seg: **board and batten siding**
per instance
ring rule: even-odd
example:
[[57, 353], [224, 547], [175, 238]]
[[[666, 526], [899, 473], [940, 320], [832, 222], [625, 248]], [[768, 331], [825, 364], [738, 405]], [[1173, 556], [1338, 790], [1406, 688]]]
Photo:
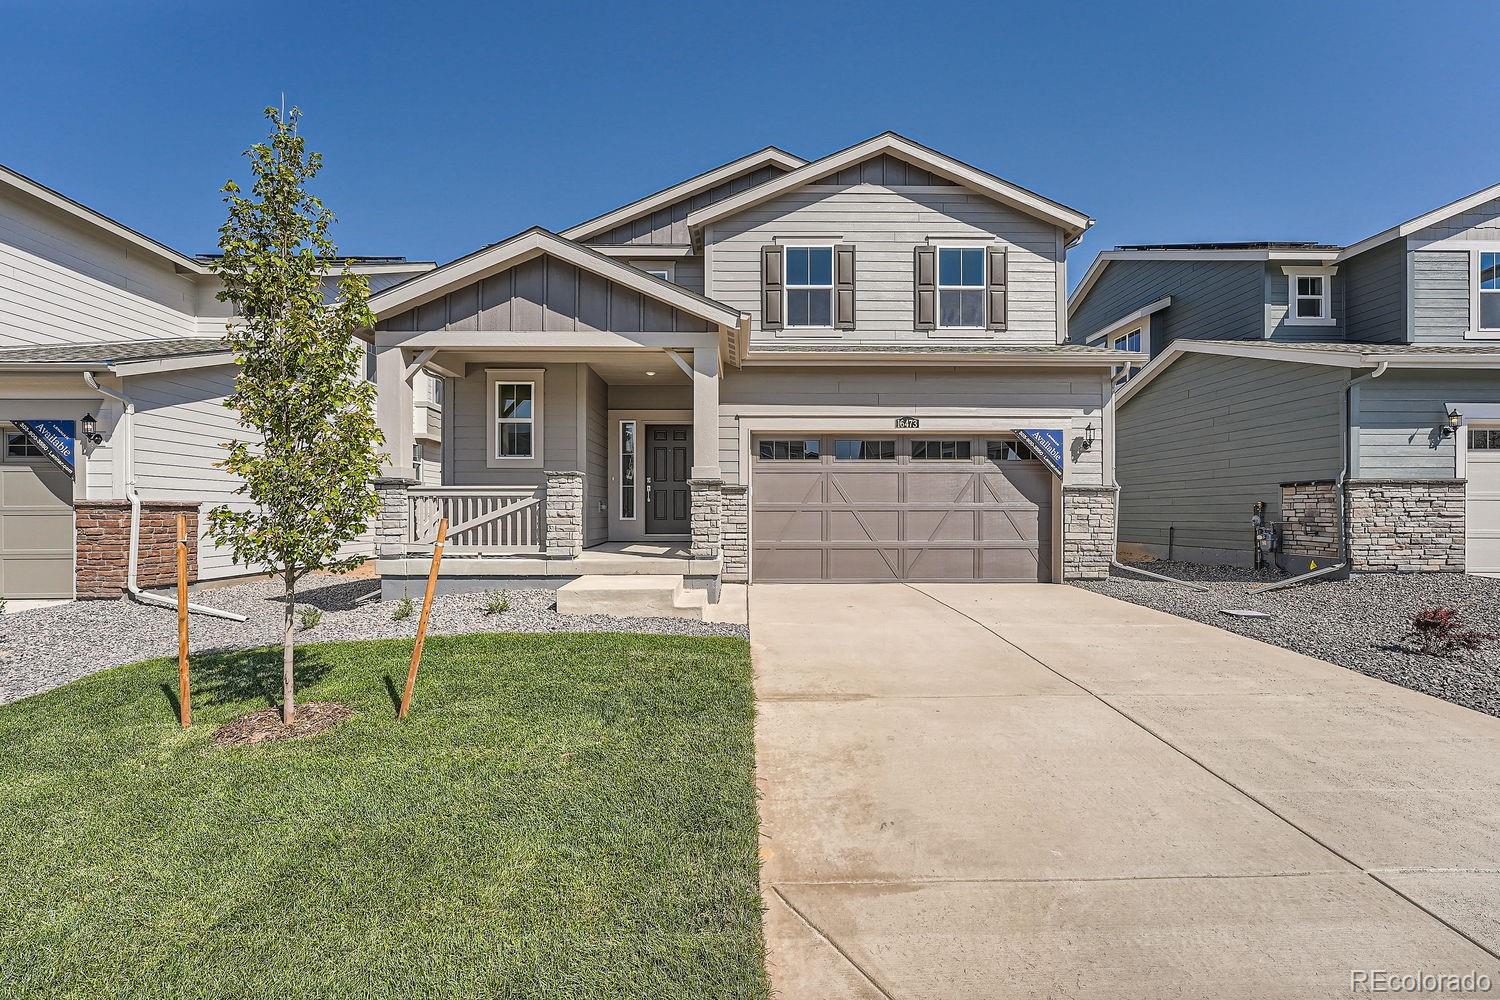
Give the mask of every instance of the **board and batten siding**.
[[704, 332], [710, 329], [706, 322], [642, 294], [548, 255], [539, 255], [417, 307], [378, 322], [378, 331], [597, 332]]
[[1119, 542], [1165, 558], [1171, 538], [1174, 557], [1194, 561], [1247, 564], [1252, 560], [1251, 519], [1254, 502], [1265, 501], [1269, 519], [1280, 520], [1280, 483], [1294, 481], [1333, 480], [1341, 466], [1340, 396], [1348, 379], [1343, 369], [1223, 356], [1189, 354], [1181, 357], [1116, 411], [1116, 477], [1122, 487]]
[[1351, 341], [1375, 343], [1403, 343], [1406, 338], [1406, 252], [1403, 240], [1394, 240], [1349, 259], [1340, 264], [1335, 284], [1343, 291], [1346, 338]]
[[194, 337], [197, 329], [194, 311], [196, 291], [192, 277], [175, 273], [171, 265], [141, 249], [95, 232], [44, 207], [27, 204], [18, 196], [0, 195], [0, 347]]
[[1357, 386], [1352, 418], [1357, 431], [1354, 477], [1367, 479], [1452, 478], [1455, 472], [1455, 438], [1441, 435], [1447, 403], [1500, 403], [1500, 377], [1494, 372], [1422, 372], [1391, 369], [1381, 378], [1364, 381]]
[[1069, 340], [1083, 344], [1089, 335], [1165, 296], [1171, 296], [1172, 304], [1152, 317], [1151, 353], [1154, 358], [1174, 339], [1257, 340], [1264, 335], [1265, 314], [1264, 309], [1265, 282], [1261, 263], [1249, 261], [1116, 260], [1109, 263], [1069, 319]]
[[1469, 279], [1470, 255], [1463, 251], [1433, 251], [1413, 250], [1410, 255], [1411, 307], [1412, 343], [1463, 343], [1471, 321]]
[[[1272, 261], [1264, 264], [1265, 292], [1264, 316], [1266, 338], [1277, 341], [1314, 342], [1344, 341], [1345, 337], [1344, 315], [1345, 311], [1343, 269], [1329, 279], [1330, 313], [1335, 322], [1331, 324], [1300, 324], [1287, 322], [1289, 312], [1290, 278], [1282, 268], [1296, 265], [1281, 261]], [[1321, 264], [1309, 264], [1310, 269]]]
[[[1061, 241], [1058, 229], [1031, 216], [955, 185], [888, 187], [863, 183], [855, 185], [805, 185], [711, 225], [705, 236], [709, 266], [707, 295], [752, 316], [752, 340], [798, 338], [795, 328], [770, 333], [761, 329], [761, 247], [779, 240], [850, 244], [856, 248], [856, 326], [837, 335], [844, 343], [929, 342], [942, 339], [944, 331], [920, 331], [915, 328], [913, 248], [950, 237], [994, 242], [1008, 247], [1007, 329], [964, 338], [965, 342], [1033, 344], [1057, 342]], [[818, 340], [828, 339], [828, 331], [819, 331]]]
[[[1079, 439], [1090, 422], [1099, 433], [1105, 384], [1101, 374], [1070, 371], [921, 367], [900, 369], [862, 368], [748, 369], [727, 371], [720, 392], [720, 466], [726, 483], [746, 483], [740, 464], [740, 424], [744, 416], [806, 417], [806, 432], [818, 431], [833, 420], [851, 417], [879, 417], [885, 429], [877, 433], [895, 436], [895, 417], [920, 412], [927, 407], [961, 407], [977, 420], [1014, 417], [1056, 420], [1064, 416], [1070, 422], [1072, 439]], [[1094, 486], [1102, 482], [1102, 444], [1085, 451], [1068, 451], [1067, 482]], [[830, 416], [811, 411], [829, 407], [855, 408]], [[923, 436], [923, 431], [903, 431], [905, 435]], [[945, 432], [927, 431], [929, 436], [941, 436]]]

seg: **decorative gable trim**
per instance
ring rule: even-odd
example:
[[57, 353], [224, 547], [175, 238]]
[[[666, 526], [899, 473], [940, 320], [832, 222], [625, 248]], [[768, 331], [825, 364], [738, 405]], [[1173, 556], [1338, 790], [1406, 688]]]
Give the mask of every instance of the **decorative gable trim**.
[[895, 156], [950, 182], [961, 185], [1061, 228], [1075, 239], [1093, 224], [1093, 220], [1084, 214], [894, 133], [887, 132], [797, 168], [780, 177], [689, 214], [687, 220], [689, 229], [697, 235], [705, 226], [743, 211], [786, 192], [836, 176], [841, 170], [882, 154]]
[[1452, 217], [1469, 211], [1500, 197], [1500, 184], [1496, 184], [1464, 197], [1353, 244], [1344, 249], [1338, 256], [1337, 261], [1342, 261], [1396, 239], [1403, 238]]

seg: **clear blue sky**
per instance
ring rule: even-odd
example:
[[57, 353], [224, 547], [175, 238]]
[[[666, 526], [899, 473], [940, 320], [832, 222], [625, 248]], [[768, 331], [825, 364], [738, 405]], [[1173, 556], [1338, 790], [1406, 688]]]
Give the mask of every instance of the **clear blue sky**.
[[337, 238], [344, 251], [447, 260], [533, 224], [560, 229], [768, 143], [810, 159], [890, 128], [1091, 214], [1099, 223], [1072, 259], [1075, 282], [1096, 251], [1121, 242], [1280, 239], [1350, 242], [1500, 179], [1499, 3], [1207, 3], [887, 4], [497, 3], [223, 4], [0, 0], [0, 161], [180, 250], [211, 251], [222, 215], [215, 188], [245, 170], [239, 151], [265, 133], [258, 111], [281, 97], [304, 108], [304, 134], [328, 159], [317, 190], [341, 217]]

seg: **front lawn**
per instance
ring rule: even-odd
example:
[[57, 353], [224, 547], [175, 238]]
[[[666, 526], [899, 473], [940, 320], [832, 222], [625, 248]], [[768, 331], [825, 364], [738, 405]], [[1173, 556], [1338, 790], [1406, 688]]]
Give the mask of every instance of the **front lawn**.
[[169, 700], [176, 663], [160, 660], [111, 670], [0, 709], [0, 994], [7, 998], [128, 997], [553, 997], [764, 998], [750, 676], [746, 643], [731, 639], [567, 633], [547, 636], [475, 635], [429, 639], [411, 718], [395, 723], [393, 699], [404, 677], [410, 642], [330, 643], [299, 653], [300, 697], [343, 702], [357, 714], [328, 733], [267, 746], [209, 749], [215, 726], [264, 705], [279, 682], [279, 650], [197, 658], [193, 730], [177, 729]]

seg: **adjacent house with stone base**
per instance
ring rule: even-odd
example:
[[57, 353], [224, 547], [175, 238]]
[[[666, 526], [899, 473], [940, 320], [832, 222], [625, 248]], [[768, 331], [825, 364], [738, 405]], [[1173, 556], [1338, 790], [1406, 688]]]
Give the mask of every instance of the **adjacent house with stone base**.
[[[1103, 576], [1113, 551], [1112, 365], [1140, 356], [1067, 341], [1067, 252], [1091, 223], [1087, 215], [889, 132], [811, 162], [768, 147], [560, 233], [533, 228], [381, 292], [372, 299], [379, 419], [396, 461], [383, 478], [378, 564], [387, 596], [416, 590], [425, 576], [440, 520], [449, 523], [441, 581], [445, 588], [564, 584], [559, 607], [697, 614], [725, 582], [914, 581], [1056, 581]], [[440, 484], [419, 483], [408, 463], [413, 378], [423, 372], [443, 381]]]
[[[1131, 246], [1102, 253], [1070, 299], [1070, 335], [1077, 343], [1137, 347], [1152, 360], [1136, 373], [1123, 365], [1119, 377], [1116, 471], [1122, 489], [1118, 540], [1123, 555], [1233, 564], [1250, 564], [1260, 543], [1287, 569], [1346, 565], [1355, 571], [1500, 573], [1500, 185], [1430, 212], [1347, 247], [1310, 243]], [[1259, 539], [1251, 520], [1261, 503], [1269, 535]]]

